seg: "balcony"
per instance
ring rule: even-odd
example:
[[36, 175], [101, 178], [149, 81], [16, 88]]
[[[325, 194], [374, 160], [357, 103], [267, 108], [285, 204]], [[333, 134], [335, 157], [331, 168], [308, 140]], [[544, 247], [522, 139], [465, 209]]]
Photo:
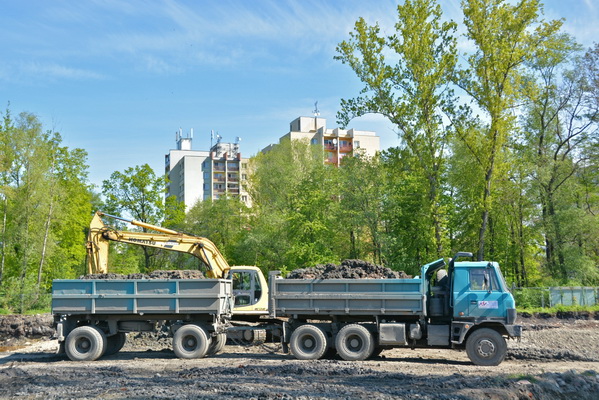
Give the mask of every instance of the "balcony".
[[341, 152], [348, 153], [346, 152], [351, 152], [353, 149], [353, 147], [351, 143], [347, 143], [349, 144], [344, 144], [340, 145], [339, 150]]
[[338, 150], [337, 149], [337, 146], [334, 144], [325, 144], [324, 146], [325, 150], [334, 151]]

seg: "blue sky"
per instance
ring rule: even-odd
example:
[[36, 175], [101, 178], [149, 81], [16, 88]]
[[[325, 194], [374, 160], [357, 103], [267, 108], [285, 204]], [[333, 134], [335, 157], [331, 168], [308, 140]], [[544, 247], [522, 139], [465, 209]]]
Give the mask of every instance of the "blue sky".
[[[356, 96], [361, 86], [348, 67], [333, 59], [336, 45], [347, 37], [357, 19], [363, 16], [370, 24], [378, 21], [385, 31], [392, 30], [397, 0], [304, 0], [300, 1], [268, 0], [124, 1], [115, 0], [65, 1], [0, 0], [0, 108], [4, 110], [9, 101], [12, 113], [27, 111], [38, 115], [46, 128], [61, 132], [65, 146], [83, 148], [89, 152], [90, 181], [99, 186], [113, 171], [147, 163], [158, 173], [163, 173], [164, 155], [175, 146], [175, 132], [182, 127], [184, 134], [194, 129], [194, 150], [208, 150], [211, 130], [216, 130], [226, 142], [242, 137], [241, 150], [244, 156], [251, 156], [289, 131], [289, 122], [299, 116], [311, 116], [316, 100], [322, 117], [327, 118], [329, 127], [334, 127], [340, 99]], [[564, 29], [588, 48], [599, 35], [599, 0], [544, 1], [546, 19], [566, 18]], [[379, 116], [367, 116], [353, 122], [349, 127], [378, 131], [383, 149], [397, 144], [398, 140], [391, 125]], [[441, 0], [446, 17], [462, 22], [458, 0]]]

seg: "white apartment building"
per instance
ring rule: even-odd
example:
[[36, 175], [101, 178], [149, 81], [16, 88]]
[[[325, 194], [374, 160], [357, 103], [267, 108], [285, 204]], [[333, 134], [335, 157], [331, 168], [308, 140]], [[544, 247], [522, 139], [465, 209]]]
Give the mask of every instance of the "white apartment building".
[[[323, 148], [325, 152], [325, 163], [332, 165], [339, 166], [343, 157], [360, 152], [368, 156], [374, 156], [380, 149], [380, 138], [374, 131], [360, 131], [352, 129], [346, 130], [338, 128], [327, 129], [326, 124], [326, 118], [314, 117], [298, 117], [290, 123], [290, 131], [280, 139], [280, 141], [285, 139], [298, 140], [307, 139], [312, 144], [320, 144]], [[270, 145], [261, 151], [265, 152], [271, 149], [274, 145]]]
[[209, 151], [202, 151], [192, 150], [193, 131], [185, 138], [179, 130], [176, 134], [176, 149], [170, 151], [165, 157], [165, 172], [169, 180], [167, 184], [167, 196], [176, 196], [178, 201], [183, 202], [187, 211], [198, 201], [217, 199], [224, 195], [238, 197], [249, 206], [249, 199], [244, 187], [244, 182], [247, 178], [247, 158], [242, 158], [239, 148], [239, 139], [234, 143], [222, 143], [219, 135], [216, 142]]

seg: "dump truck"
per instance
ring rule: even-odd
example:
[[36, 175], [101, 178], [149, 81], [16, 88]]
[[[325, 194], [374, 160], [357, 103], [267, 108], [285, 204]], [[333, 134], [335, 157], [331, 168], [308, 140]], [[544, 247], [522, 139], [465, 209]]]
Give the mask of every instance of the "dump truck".
[[[272, 272], [267, 283], [260, 269], [254, 266], [230, 266], [212, 242], [206, 239], [135, 221], [110, 216], [159, 233], [121, 231], [105, 226], [101, 219], [105, 214], [97, 212], [92, 221], [88, 242], [89, 272], [107, 273], [108, 242], [113, 241], [188, 253], [200, 259], [208, 268], [208, 280], [55, 280], [53, 286], [53, 307], [60, 346], [72, 360], [92, 360], [118, 351], [123, 346], [126, 332], [155, 331], [159, 325], [172, 335], [175, 354], [182, 358], [199, 358], [222, 350], [227, 337], [246, 339], [269, 336], [281, 342], [284, 352], [291, 352], [297, 359], [312, 360], [335, 354], [349, 361], [368, 359], [389, 348], [400, 347], [412, 348], [421, 347], [465, 349], [471, 361], [478, 365], [498, 365], [505, 357], [507, 349], [506, 339], [521, 338], [521, 326], [517, 325], [515, 302], [496, 262], [456, 260], [461, 257], [472, 257], [471, 253], [460, 252], [446, 264], [443, 258], [421, 267], [421, 276], [411, 279], [283, 279], [278, 272]], [[251, 327], [240, 323], [252, 322]]]
[[282, 343], [298, 359], [319, 359], [335, 351], [343, 360], [363, 360], [378, 354], [385, 349], [397, 347], [413, 348], [420, 347], [465, 349], [470, 360], [476, 365], [491, 366], [500, 364], [506, 356], [506, 338], [520, 338], [522, 329], [516, 322], [515, 302], [502, 275], [498, 264], [494, 262], [457, 261], [457, 257], [472, 257], [471, 253], [459, 252], [447, 265], [442, 258], [421, 267], [421, 276], [411, 279], [282, 279], [276, 271], [270, 275], [269, 308], [271, 318], [281, 320], [280, 330]]

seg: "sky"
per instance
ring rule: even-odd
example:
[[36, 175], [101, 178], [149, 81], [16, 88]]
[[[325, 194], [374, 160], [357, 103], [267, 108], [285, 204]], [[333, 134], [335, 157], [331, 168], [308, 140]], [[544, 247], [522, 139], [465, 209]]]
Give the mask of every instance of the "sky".
[[[371, 24], [378, 22], [386, 34], [392, 31], [398, 2], [390, 0], [188, 0], [184, 1], [98, 0], [0, 0], [0, 110], [10, 109], [11, 113], [29, 112], [38, 115], [46, 130], [59, 132], [68, 148], [83, 148], [88, 152], [89, 180], [98, 187], [116, 171], [147, 163], [160, 175], [164, 170], [164, 155], [176, 147], [175, 134], [181, 128], [185, 137], [193, 129], [193, 150], [209, 150], [212, 129], [228, 143], [240, 138], [243, 157], [252, 156], [288, 132], [290, 122], [300, 116], [312, 116], [317, 101], [321, 118], [327, 118], [327, 127], [334, 129], [341, 98], [357, 97], [362, 86], [349, 67], [334, 59], [337, 44], [348, 38], [356, 20], [361, 17]], [[586, 48], [599, 39], [599, 0], [547, 0], [543, 2], [546, 20], [565, 18], [564, 29]], [[368, 115], [352, 121], [347, 128], [376, 131], [381, 138], [382, 149], [398, 145], [399, 141], [391, 124], [380, 116]], [[463, 28], [460, 0], [440, 0], [445, 18], [454, 20]]]

